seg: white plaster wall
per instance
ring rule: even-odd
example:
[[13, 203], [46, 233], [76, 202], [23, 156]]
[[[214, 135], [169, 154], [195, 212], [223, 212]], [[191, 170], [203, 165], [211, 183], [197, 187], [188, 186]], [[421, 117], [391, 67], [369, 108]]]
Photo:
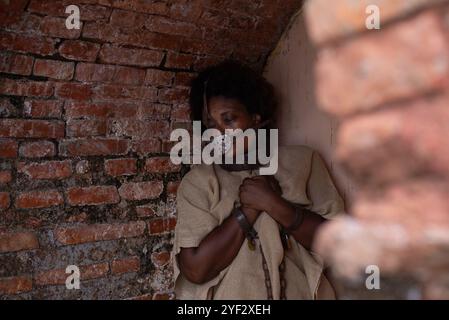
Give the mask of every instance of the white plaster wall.
[[318, 151], [324, 159], [342, 195], [345, 199], [348, 207], [349, 201], [354, 192], [354, 187], [337, 164], [333, 156], [335, 146], [336, 132], [338, 128], [338, 123], [336, 119], [321, 111], [317, 106], [314, 89], [314, 71], [315, 51], [307, 36], [307, 32], [302, 12], [298, 12], [292, 19], [290, 26], [286, 30], [278, 45], [269, 58], [264, 71], [265, 78], [274, 85], [280, 97], [280, 108], [277, 120], [281, 145], [307, 145]]

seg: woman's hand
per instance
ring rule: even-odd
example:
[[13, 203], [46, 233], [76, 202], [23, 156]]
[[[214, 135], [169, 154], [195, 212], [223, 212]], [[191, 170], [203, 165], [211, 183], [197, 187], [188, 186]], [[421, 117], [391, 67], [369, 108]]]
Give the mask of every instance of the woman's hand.
[[253, 210], [271, 212], [273, 204], [278, 203], [282, 199], [281, 196], [282, 191], [276, 179], [272, 176], [257, 176], [250, 178], [245, 178], [239, 189], [239, 193], [240, 201], [243, 207], [253, 209]]

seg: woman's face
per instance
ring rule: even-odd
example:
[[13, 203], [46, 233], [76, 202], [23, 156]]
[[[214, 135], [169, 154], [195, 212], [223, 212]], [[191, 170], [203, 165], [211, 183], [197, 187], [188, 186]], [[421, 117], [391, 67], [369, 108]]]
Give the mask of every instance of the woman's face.
[[[203, 116], [207, 128], [213, 128], [218, 130], [223, 134], [225, 133], [225, 129], [240, 129], [244, 131], [251, 128], [256, 128], [260, 121], [261, 117], [257, 114], [249, 114], [245, 106], [237, 100], [224, 97], [219, 96], [213, 97], [209, 100], [208, 106], [209, 116], [206, 111]], [[244, 150], [236, 150], [236, 144], [233, 145], [232, 154], [234, 155], [241, 152], [247, 152], [249, 144], [253, 142], [245, 138]]]
[[223, 133], [225, 129], [239, 129], [244, 130], [255, 127], [260, 121], [260, 115], [250, 115], [243, 104], [241, 104], [238, 100], [219, 96], [217, 97], [213, 97], [209, 100], [208, 107], [209, 115], [205, 114], [204, 116], [205, 122], [207, 128], [214, 128]]

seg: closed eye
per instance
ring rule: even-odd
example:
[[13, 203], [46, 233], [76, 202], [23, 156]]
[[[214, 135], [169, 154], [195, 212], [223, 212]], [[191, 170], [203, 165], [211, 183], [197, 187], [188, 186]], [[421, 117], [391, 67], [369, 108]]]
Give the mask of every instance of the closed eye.
[[233, 123], [235, 119], [236, 118], [226, 118], [225, 120], [224, 118], [224, 123], [228, 125]]
[[230, 113], [228, 112], [222, 114], [222, 119], [224, 124], [230, 124], [235, 121], [236, 117]]

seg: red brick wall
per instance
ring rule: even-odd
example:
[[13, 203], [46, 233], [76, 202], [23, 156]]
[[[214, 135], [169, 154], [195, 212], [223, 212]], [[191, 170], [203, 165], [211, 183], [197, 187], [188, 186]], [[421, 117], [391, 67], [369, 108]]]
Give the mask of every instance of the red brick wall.
[[[447, 252], [449, 245], [449, 144], [449, 0], [359, 1], [341, 0], [337, 1], [311, 0], [306, 5], [307, 26], [317, 51], [316, 78], [316, 94], [322, 109], [340, 119], [337, 146], [337, 158], [357, 187], [351, 211], [355, 218], [331, 224], [322, 234], [317, 249], [333, 263], [339, 275], [346, 279], [361, 280], [362, 297], [449, 298], [449, 282], [447, 276]], [[365, 267], [369, 265], [378, 265], [382, 277], [395, 279], [395, 285], [388, 287], [388, 282], [384, 282], [384, 291], [367, 291], [365, 287]], [[379, 5], [381, 21], [381, 30], [367, 30], [365, 26], [367, 4]]]
[[[189, 82], [201, 68], [229, 57], [244, 61], [260, 71], [292, 13], [299, 8], [301, 1], [239, 1], [178, 0], [174, 1], [115, 0], [2, 0], [0, 4], [0, 291], [1, 298], [78, 298], [87, 299], [131, 298], [160, 299], [172, 297], [172, 271], [169, 255], [176, 216], [173, 205], [177, 185], [186, 169], [170, 164], [167, 157], [169, 135], [172, 128], [182, 125], [189, 120], [187, 101]], [[79, 5], [82, 23], [79, 31], [65, 29], [65, 6], [69, 4]], [[65, 286], [65, 267], [73, 264], [79, 266], [81, 273], [81, 290], [67, 290]]]

